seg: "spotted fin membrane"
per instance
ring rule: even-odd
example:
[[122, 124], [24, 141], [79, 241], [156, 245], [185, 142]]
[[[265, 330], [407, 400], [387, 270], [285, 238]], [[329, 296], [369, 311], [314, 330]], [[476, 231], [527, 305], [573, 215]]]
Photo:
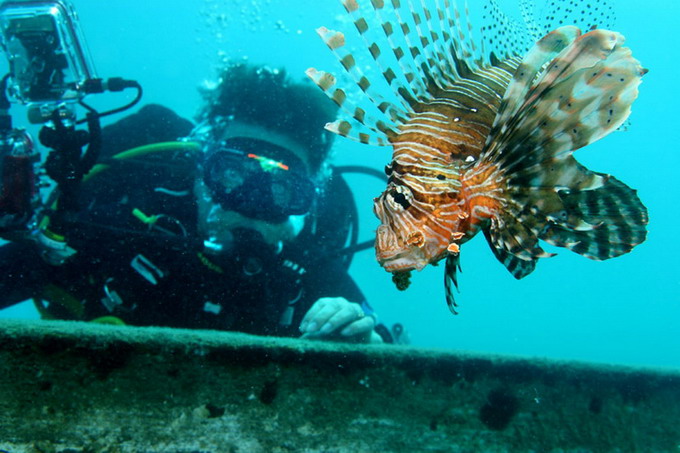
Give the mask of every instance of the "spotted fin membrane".
[[608, 259], [628, 252], [646, 238], [647, 212], [634, 191], [610, 175], [590, 172], [571, 156], [574, 151], [605, 136], [620, 126], [630, 114], [631, 105], [638, 94], [638, 86], [645, 71], [631, 55], [631, 50], [623, 46], [623, 35], [605, 30], [594, 30], [582, 36], [576, 27], [564, 26], [545, 36], [524, 58], [507, 90], [478, 165], [495, 165], [507, 180], [507, 196], [512, 202], [504, 205], [498, 218], [502, 224], [489, 231], [490, 244], [499, 252], [524, 261], [512, 274], [519, 278], [524, 277], [539, 255], [535, 251], [538, 238], [596, 260]]

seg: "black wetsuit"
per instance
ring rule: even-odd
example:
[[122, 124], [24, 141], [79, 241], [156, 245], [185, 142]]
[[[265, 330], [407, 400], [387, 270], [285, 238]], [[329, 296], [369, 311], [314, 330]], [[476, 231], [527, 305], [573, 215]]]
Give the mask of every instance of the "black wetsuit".
[[[105, 316], [115, 316], [128, 324], [220, 329], [267, 335], [297, 336], [300, 319], [318, 298], [342, 296], [353, 302], [365, 303], [363, 296], [347, 272], [347, 259], [333, 254], [344, 246], [350, 226], [347, 220], [352, 214], [353, 201], [346, 183], [339, 177], [333, 177], [298, 238], [278, 253], [245, 230], [237, 231], [231, 252], [219, 254], [208, 253], [196, 230], [197, 210], [193, 189], [195, 178], [195, 157], [183, 151], [153, 153], [144, 157], [113, 161], [110, 156], [136, 146], [172, 140], [188, 135], [193, 125], [161, 106], [147, 106], [139, 112], [103, 129], [102, 161], [111, 167], [83, 183], [80, 195], [80, 214], [67, 231], [68, 244], [78, 252], [64, 264], [55, 266], [46, 263], [32, 243], [8, 243], [0, 248], [0, 307], [5, 307], [29, 298], [40, 298], [47, 301], [45, 313], [58, 318], [89, 320]], [[160, 216], [156, 225], [165, 230], [152, 229], [132, 213], [134, 209], [148, 216]]]

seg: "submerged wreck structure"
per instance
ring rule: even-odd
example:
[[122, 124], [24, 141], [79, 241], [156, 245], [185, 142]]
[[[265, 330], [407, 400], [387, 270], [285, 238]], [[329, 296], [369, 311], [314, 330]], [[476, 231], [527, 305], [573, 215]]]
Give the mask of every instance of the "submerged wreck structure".
[[0, 325], [0, 449], [10, 453], [67, 452], [233, 452], [506, 451], [676, 451], [680, 443], [680, 402], [680, 374], [630, 368], [478, 355], [379, 345], [354, 345], [260, 337], [231, 333], [109, 326], [67, 322], [36, 322], [1, 320]]

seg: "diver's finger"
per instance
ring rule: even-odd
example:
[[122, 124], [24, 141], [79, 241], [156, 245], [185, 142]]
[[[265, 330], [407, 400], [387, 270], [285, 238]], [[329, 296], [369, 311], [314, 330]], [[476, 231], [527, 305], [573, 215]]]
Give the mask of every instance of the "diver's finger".
[[306, 327], [318, 314], [322, 310], [328, 305], [334, 303], [332, 298], [320, 298], [311, 307], [304, 316], [300, 324], [300, 330], [304, 331]]
[[375, 323], [372, 317], [366, 316], [351, 323], [344, 328], [340, 333], [343, 336], [353, 336], [357, 335], [366, 334], [372, 331], [375, 326]]
[[342, 298], [323, 298], [318, 300], [305, 316], [301, 322], [300, 329], [302, 332], [311, 333], [318, 331], [334, 314], [341, 310], [343, 304], [340, 302], [347, 302]]
[[319, 331], [320, 334], [329, 334], [336, 331], [339, 328], [360, 319], [365, 317], [365, 314], [359, 305], [355, 303], [351, 303], [347, 302], [338, 310], [324, 323]]
[[321, 310], [317, 314], [312, 320], [307, 328], [308, 333], [314, 324], [321, 335], [332, 331], [337, 320], [335, 320], [339, 313], [344, 311], [343, 305], [337, 304], [328, 304]]
[[326, 303], [324, 299], [320, 299], [316, 301], [303, 317], [300, 324], [300, 330], [304, 332], [306, 327], [309, 323], [316, 315]]

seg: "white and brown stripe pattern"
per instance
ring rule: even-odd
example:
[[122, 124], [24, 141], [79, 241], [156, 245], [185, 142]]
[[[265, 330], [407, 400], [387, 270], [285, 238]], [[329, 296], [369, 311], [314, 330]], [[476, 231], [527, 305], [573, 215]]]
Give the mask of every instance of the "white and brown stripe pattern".
[[[375, 200], [374, 209], [381, 223], [377, 230], [376, 259], [405, 288], [406, 274], [447, 257], [445, 280], [447, 304], [455, 313], [453, 296], [460, 246], [482, 229], [495, 255], [517, 279], [532, 273], [539, 258], [552, 256], [541, 248], [540, 239], [593, 259], [607, 259], [627, 252], [646, 238], [647, 212], [634, 191], [613, 177], [589, 171], [573, 158], [573, 151], [600, 138], [619, 127], [628, 115], [644, 71], [625, 46], [621, 34], [597, 29], [584, 35], [574, 26], [560, 27], [539, 40], [524, 58], [506, 51], [492, 55], [487, 48], [483, 53], [472, 38], [473, 30], [465, 7], [464, 15], [453, 0], [432, 0], [434, 7], [428, 8], [423, 0], [370, 0], [374, 15], [364, 16], [356, 0], [342, 1], [390, 93], [382, 96], [379, 88], [359, 69], [353, 55], [346, 50], [344, 34], [321, 28], [319, 33], [338, 58], [344, 69], [365, 95], [365, 104], [351, 105], [344, 90], [336, 87], [332, 75], [310, 68], [307, 75], [349, 115], [327, 126], [329, 130], [365, 143], [390, 144], [393, 148], [392, 162], [387, 166], [388, 188]], [[380, 115], [373, 118], [367, 113], [370, 109]], [[516, 35], [508, 40], [522, 42]], [[385, 43], [392, 53], [383, 52]]]

